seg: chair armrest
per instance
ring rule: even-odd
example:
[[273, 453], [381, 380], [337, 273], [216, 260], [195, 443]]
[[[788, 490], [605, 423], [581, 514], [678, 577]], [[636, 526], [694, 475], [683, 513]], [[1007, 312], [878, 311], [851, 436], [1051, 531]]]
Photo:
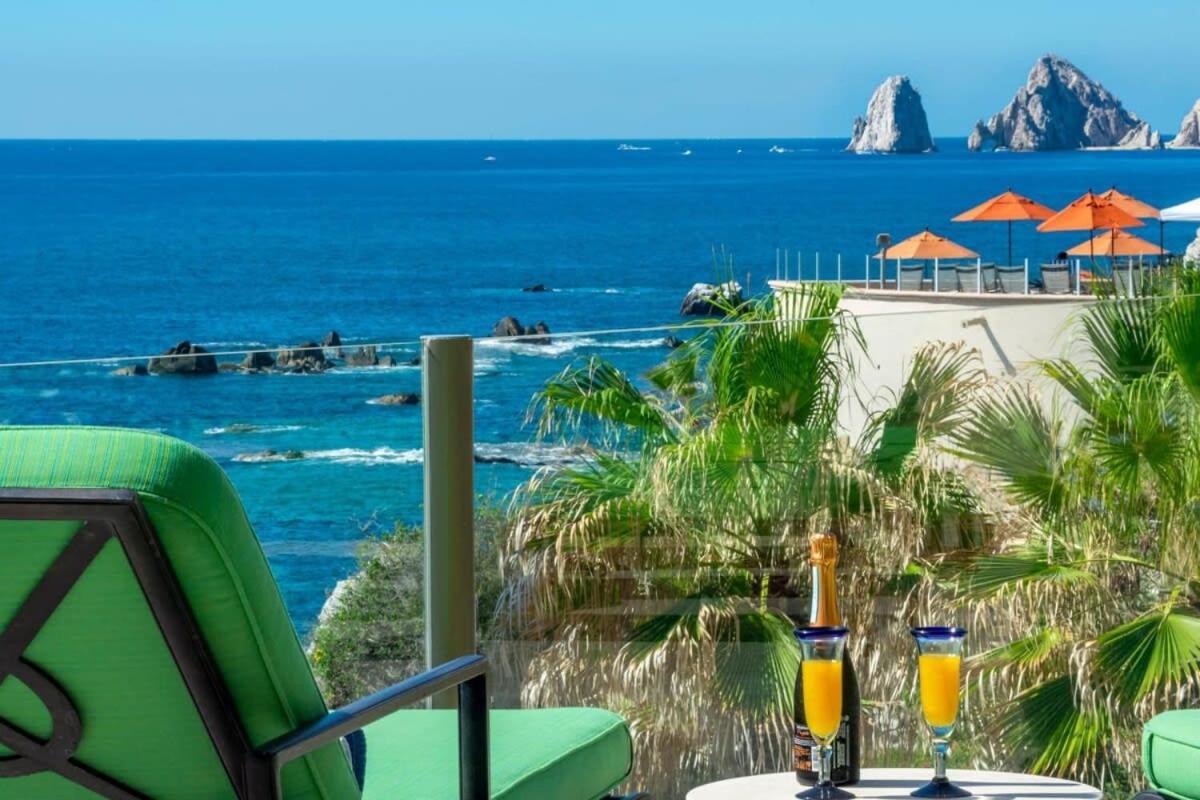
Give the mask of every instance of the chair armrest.
[[[281, 797], [280, 771], [284, 765], [400, 709], [414, 704], [446, 689], [459, 686], [459, 727], [461, 795], [464, 799], [488, 798], [486, 658], [481, 655], [468, 655], [456, 659], [331, 711], [319, 720], [269, 742], [259, 749], [260, 754], [270, 761], [276, 787], [276, 797]], [[482, 795], [478, 787], [482, 781]]]

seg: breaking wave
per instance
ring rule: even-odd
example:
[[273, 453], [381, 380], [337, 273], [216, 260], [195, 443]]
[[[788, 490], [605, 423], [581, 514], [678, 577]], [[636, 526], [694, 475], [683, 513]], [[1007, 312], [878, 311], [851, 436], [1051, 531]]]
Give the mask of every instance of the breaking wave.
[[[316, 461], [345, 465], [359, 465], [366, 466], [419, 464], [423, 462], [423, 448], [397, 450], [387, 446], [371, 449], [344, 448], [325, 450], [268, 450], [234, 455], [233, 461], [240, 463], [259, 464]], [[532, 469], [547, 466], [561, 466], [579, 462], [585, 453], [581, 448], [533, 443], [513, 442], [509, 443], [477, 443], [475, 451], [475, 462], [482, 464], [508, 464]]]
[[266, 434], [303, 430], [307, 426], [299, 425], [261, 425], [236, 423], [226, 426], [219, 426], [207, 428], [202, 432], [206, 435], [213, 436], [231, 434]]

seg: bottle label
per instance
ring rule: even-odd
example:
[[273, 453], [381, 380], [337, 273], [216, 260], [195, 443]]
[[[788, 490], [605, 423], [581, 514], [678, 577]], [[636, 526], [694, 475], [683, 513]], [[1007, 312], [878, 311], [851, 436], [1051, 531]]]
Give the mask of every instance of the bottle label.
[[[818, 772], [819, 747], [805, 724], [795, 724], [793, 747], [793, 771]], [[850, 719], [848, 715], [843, 715], [841, 724], [834, 742], [831, 769], [836, 770], [849, 765], [849, 731]]]

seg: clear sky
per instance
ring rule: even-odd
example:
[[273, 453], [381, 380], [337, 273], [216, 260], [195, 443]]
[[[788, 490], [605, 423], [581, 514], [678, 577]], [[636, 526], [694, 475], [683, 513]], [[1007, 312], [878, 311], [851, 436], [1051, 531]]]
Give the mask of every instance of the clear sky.
[[7, 0], [0, 15], [0, 137], [197, 138], [610, 138], [847, 135], [875, 85], [889, 74], [907, 73], [922, 93], [934, 135], [965, 136], [976, 119], [999, 110], [1025, 78], [1036, 57], [1049, 50], [1064, 55], [1116, 93], [1130, 110], [1172, 135], [1200, 92], [1196, 54], [1200, 0], [1006, 0], [999, 2], [739, 0], [219, 0]]

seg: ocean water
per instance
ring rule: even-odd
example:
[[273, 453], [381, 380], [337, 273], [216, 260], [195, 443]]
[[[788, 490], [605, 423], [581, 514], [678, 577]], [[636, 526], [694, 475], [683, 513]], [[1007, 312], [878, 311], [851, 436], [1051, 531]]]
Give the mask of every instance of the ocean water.
[[[813, 277], [816, 253], [828, 278], [840, 253], [845, 277], [857, 277], [879, 231], [901, 238], [929, 226], [997, 261], [1005, 260], [1004, 224], [952, 224], [949, 217], [1009, 186], [1053, 207], [1111, 184], [1161, 207], [1200, 195], [1200, 152], [968, 154], [962, 141], [940, 141], [941, 153], [916, 157], [857, 156], [840, 152], [844, 140], [551, 141], [547, 142], [0, 142], [0, 362], [151, 354], [185, 338], [217, 351], [298, 343], [337, 329], [347, 341], [413, 342], [424, 333], [487, 334], [497, 318], [511, 313], [527, 324], [543, 319], [558, 333], [678, 323], [678, 304], [691, 283], [714, 279], [713, 246], [733, 254], [737, 277], [759, 293], [776, 273], [776, 249], [800, 253], [805, 277]], [[341, 370], [313, 376], [113, 377], [114, 363], [0, 369], [0, 422], [128, 425], [162, 430], [202, 446], [224, 466], [240, 491], [298, 626], [307, 631], [331, 587], [353, 568], [355, 548], [366, 532], [421, 519], [420, 410], [368, 403], [381, 394], [419, 390], [419, 368]], [[548, 347], [483, 345], [477, 350], [476, 435], [482, 456], [514, 462], [479, 464], [476, 487], [497, 502], [538, 465], [572, 457], [570, 452], [534, 445], [524, 415], [532, 390], [576, 357], [598, 352], [637, 372], [666, 355], [659, 333], [619, 333], [559, 341]], [[1086, 238], [1083, 234], [1038, 235], [1031, 224], [1014, 228], [1015, 253], [1036, 263]], [[1167, 225], [1167, 247], [1180, 251], [1195, 233], [1192, 225]], [[415, 343], [392, 349], [399, 359], [415, 355]], [[521, 288], [537, 282], [555, 291], [525, 294]], [[1156, 240], [1157, 223], [1141, 232]]]

